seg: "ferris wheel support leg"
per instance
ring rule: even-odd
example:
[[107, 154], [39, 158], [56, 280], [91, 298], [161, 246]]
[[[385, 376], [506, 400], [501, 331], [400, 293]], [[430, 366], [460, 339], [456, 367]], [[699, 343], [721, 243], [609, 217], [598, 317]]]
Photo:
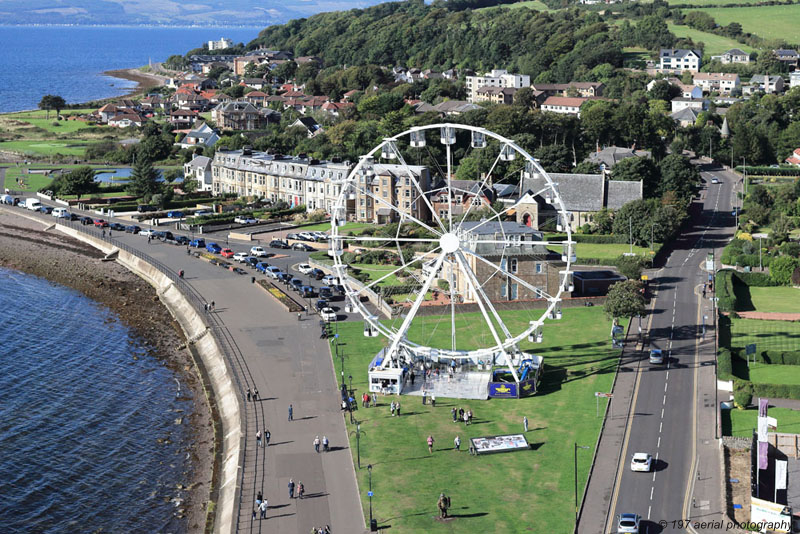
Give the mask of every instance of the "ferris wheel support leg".
[[480, 294], [472, 278], [473, 274], [467, 265], [463, 258], [463, 254], [459, 252], [456, 256], [457, 260], [467, 276], [466, 277], [468, 284], [476, 296], [476, 301], [497, 344], [499, 348], [505, 357], [507, 367], [511, 372], [515, 382], [519, 383], [519, 378], [509, 355], [503, 346], [496, 329], [493, 324], [485, 305], [480, 297]]
[[445, 252], [441, 252], [437, 259], [435, 265], [426, 279], [415, 301], [403, 322], [400, 328], [396, 333], [391, 345], [381, 366], [382, 370], [388, 367], [392, 358], [396, 353], [401, 340], [406, 334], [409, 327], [419, 308], [424, 300], [425, 296], [431, 285], [433, 280], [441, 266], [445, 257]]

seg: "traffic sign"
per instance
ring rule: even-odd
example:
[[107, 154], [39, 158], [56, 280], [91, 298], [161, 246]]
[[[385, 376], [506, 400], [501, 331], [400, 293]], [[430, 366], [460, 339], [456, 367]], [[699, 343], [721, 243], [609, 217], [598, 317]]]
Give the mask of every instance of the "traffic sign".
[[595, 396], [597, 397], [608, 398], [613, 398], [613, 394], [609, 393], [599, 392], [595, 392]]
[[748, 355], [757, 353], [756, 352], [756, 344], [754, 343], [752, 344], [750, 344], [746, 345], [746, 354]]
[[372, 491], [368, 491], [368, 497], [373, 497], [373, 493]]

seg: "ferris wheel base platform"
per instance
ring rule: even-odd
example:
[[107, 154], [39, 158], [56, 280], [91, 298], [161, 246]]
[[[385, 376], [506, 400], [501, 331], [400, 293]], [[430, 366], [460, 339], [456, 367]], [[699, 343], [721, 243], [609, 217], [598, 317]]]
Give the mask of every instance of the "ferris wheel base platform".
[[408, 395], [422, 396], [423, 390], [428, 397], [432, 395], [443, 398], [455, 398], [484, 400], [488, 398], [489, 384], [491, 377], [491, 372], [466, 372], [456, 374], [452, 376], [448, 374], [442, 374], [437, 377], [432, 377], [424, 381], [417, 378], [413, 387], [407, 381], [401, 394]]

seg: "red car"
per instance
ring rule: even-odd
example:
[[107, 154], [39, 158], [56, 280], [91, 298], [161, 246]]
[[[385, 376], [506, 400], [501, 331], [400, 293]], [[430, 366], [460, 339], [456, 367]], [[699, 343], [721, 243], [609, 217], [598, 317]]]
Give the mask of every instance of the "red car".
[[108, 227], [109, 223], [103, 219], [94, 219], [94, 226], [97, 227]]
[[221, 256], [226, 258], [230, 258], [234, 256], [234, 252], [229, 248], [224, 248], [221, 252]]

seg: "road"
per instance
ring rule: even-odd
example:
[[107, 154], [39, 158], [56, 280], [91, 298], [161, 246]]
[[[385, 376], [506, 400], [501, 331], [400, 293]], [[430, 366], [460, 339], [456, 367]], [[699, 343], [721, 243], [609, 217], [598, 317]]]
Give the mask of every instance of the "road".
[[[664, 365], [650, 364], [646, 354], [627, 365], [627, 370], [636, 372], [632, 407], [622, 448], [622, 453], [605, 532], [617, 532], [617, 514], [636, 513], [643, 517], [639, 532], [649, 533], [685, 531], [676, 521], [690, 516], [692, 484], [695, 479], [698, 459], [698, 410], [714, 410], [716, 403], [708, 401], [714, 394], [714, 383], [707, 387], [708, 380], [697, 380], [700, 373], [713, 375], [714, 347], [711, 332], [703, 336], [704, 317], [713, 322], [712, 303], [702, 295], [702, 288], [708, 277], [704, 264], [709, 251], [723, 247], [733, 233], [731, 207], [733, 186], [740, 179], [735, 174], [716, 170], [701, 173], [707, 185], [703, 193], [702, 212], [676, 244], [664, 267], [654, 275], [656, 297], [649, 325], [650, 348], [660, 348], [668, 357]], [[648, 452], [654, 457], [654, 471], [649, 473], [630, 471], [630, 459], [635, 452]], [[702, 440], [701, 447], [718, 447], [713, 440]], [[711, 184], [712, 177], [717, 177], [722, 183]]]

